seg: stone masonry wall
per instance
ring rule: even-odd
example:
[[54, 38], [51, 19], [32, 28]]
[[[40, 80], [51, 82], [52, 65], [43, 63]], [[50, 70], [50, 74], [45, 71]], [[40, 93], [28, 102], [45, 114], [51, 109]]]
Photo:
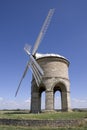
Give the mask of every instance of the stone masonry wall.
[[46, 57], [44, 58], [38, 59], [37, 61], [41, 67], [44, 71], [44, 75], [45, 79], [47, 77], [52, 77], [50, 78], [55, 77], [60, 77], [64, 78], [69, 79], [68, 73], [68, 69], [69, 63], [68, 61], [62, 58], [57, 58], [59, 57], [55, 58], [57, 57]]
[[87, 123], [87, 120], [82, 120], [84, 119], [80, 120], [25, 120], [11, 119], [0, 119], [0, 125], [6, 125], [21, 126], [36, 127], [70, 127], [81, 126], [85, 124], [83, 123]]

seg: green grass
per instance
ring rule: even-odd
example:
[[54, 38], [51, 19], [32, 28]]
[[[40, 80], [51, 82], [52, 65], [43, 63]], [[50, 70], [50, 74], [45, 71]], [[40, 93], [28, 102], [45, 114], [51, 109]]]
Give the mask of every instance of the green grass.
[[0, 126], [0, 130], [87, 130], [87, 126], [83, 127], [69, 128], [48, 128], [50, 127], [46, 128], [35, 128], [37, 127], [33, 128], [26, 127], [22, 127], [8, 126]]
[[64, 120], [63, 119], [69, 120], [67, 119], [76, 119], [87, 118], [87, 112], [59, 112], [47, 113], [33, 114], [32, 114], [27, 111], [28, 112], [24, 111], [0, 111], [0, 118], [15, 119], [32, 119], [30, 120], [35, 119], [44, 119], [42, 120], [47, 119], [55, 120], [58, 119]]

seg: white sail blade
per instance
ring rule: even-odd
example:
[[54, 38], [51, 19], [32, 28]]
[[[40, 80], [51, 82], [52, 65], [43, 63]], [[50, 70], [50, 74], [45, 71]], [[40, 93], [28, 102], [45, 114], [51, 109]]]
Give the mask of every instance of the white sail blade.
[[42, 75], [44, 75], [42, 68], [41, 68], [34, 58], [30, 53], [30, 46], [29, 45], [25, 45], [24, 49], [30, 57], [31, 60], [35, 65]]
[[56, 9], [50, 9], [44, 23], [39, 34], [35, 43], [34, 48], [32, 52], [32, 55], [35, 55], [36, 52], [40, 43], [44, 36], [49, 25], [52, 17], [55, 10]]
[[32, 66], [36, 74], [38, 81], [41, 82], [42, 78], [43, 75], [41, 74], [35, 64], [32, 63]]
[[35, 68], [32, 66], [33, 74], [34, 77], [37, 85], [39, 88], [40, 81], [36, 72]]
[[15, 96], [16, 97], [21, 85], [22, 81], [24, 78], [28, 70], [29, 66], [29, 62], [28, 62], [25, 69], [21, 79], [16, 91]]
[[39, 82], [37, 78], [37, 76], [35, 70], [31, 64], [31, 68], [30, 68], [35, 79], [37, 86], [39, 86]]
[[31, 46], [27, 44], [26, 43], [24, 49], [29, 56], [30, 56], [30, 54]]
[[31, 60], [31, 64], [30, 65], [32, 69], [33, 75], [35, 79], [37, 86], [39, 87], [40, 84], [42, 80], [42, 76], [43, 76], [38, 69], [36, 65], [36, 63], [35, 65], [32, 59]]
[[44, 75], [44, 73], [42, 69], [38, 63], [37, 62], [31, 54], [30, 57], [30, 58], [33, 63], [34, 63], [41, 74]]

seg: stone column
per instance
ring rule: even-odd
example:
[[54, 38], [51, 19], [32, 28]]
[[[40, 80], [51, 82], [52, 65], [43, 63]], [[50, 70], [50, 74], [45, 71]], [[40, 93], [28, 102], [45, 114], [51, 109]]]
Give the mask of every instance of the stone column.
[[62, 101], [62, 110], [65, 111], [70, 111], [70, 92], [63, 92], [61, 93], [62, 99], [61, 97]]
[[71, 104], [70, 95], [70, 91], [67, 91], [67, 111], [71, 111]]
[[46, 93], [46, 101], [45, 105], [46, 111], [53, 111], [54, 109], [54, 98], [53, 94], [54, 96], [53, 91], [51, 91], [47, 90]]
[[37, 92], [33, 92], [31, 98], [31, 112], [34, 113], [39, 113], [40, 111], [40, 102], [39, 93]]

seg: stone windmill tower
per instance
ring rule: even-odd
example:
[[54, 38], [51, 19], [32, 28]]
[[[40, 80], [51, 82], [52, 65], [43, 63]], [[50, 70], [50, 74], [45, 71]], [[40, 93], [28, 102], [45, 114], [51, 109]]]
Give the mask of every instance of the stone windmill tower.
[[67, 111], [71, 110], [70, 109], [70, 84], [69, 80], [68, 71], [69, 63], [67, 59], [62, 56], [53, 54], [47, 54], [43, 55], [36, 53], [39, 45], [44, 36], [49, 25], [54, 12], [54, 9], [50, 9], [43, 25], [39, 34], [37, 38], [33, 49], [31, 53], [30, 50], [30, 46], [25, 46], [24, 50], [25, 50], [29, 57], [29, 60], [27, 64], [22, 77], [19, 84], [16, 92], [15, 95], [16, 96], [19, 90], [21, 83], [25, 76], [28, 70], [28, 68], [30, 68], [33, 74], [31, 89], [31, 111], [32, 113], [36, 113], [41, 112], [41, 95], [44, 90], [46, 94], [45, 110], [48, 111], [53, 111], [54, 109], [54, 97], [55, 93], [57, 90], [60, 91], [61, 94], [62, 110]]
[[44, 71], [44, 75], [41, 83], [39, 87], [37, 85], [35, 81], [34, 77], [32, 78], [31, 95], [31, 111], [32, 113], [36, 113], [41, 112], [41, 95], [44, 90], [45, 92], [45, 111], [53, 111], [54, 109], [54, 103], [55, 93], [56, 91], [60, 91], [61, 95], [61, 107], [62, 111], [70, 111], [70, 84], [68, 72], [69, 62], [65, 57], [55, 54], [46, 54], [44, 55], [38, 54], [36, 55], [38, 64], [39, 64]]

